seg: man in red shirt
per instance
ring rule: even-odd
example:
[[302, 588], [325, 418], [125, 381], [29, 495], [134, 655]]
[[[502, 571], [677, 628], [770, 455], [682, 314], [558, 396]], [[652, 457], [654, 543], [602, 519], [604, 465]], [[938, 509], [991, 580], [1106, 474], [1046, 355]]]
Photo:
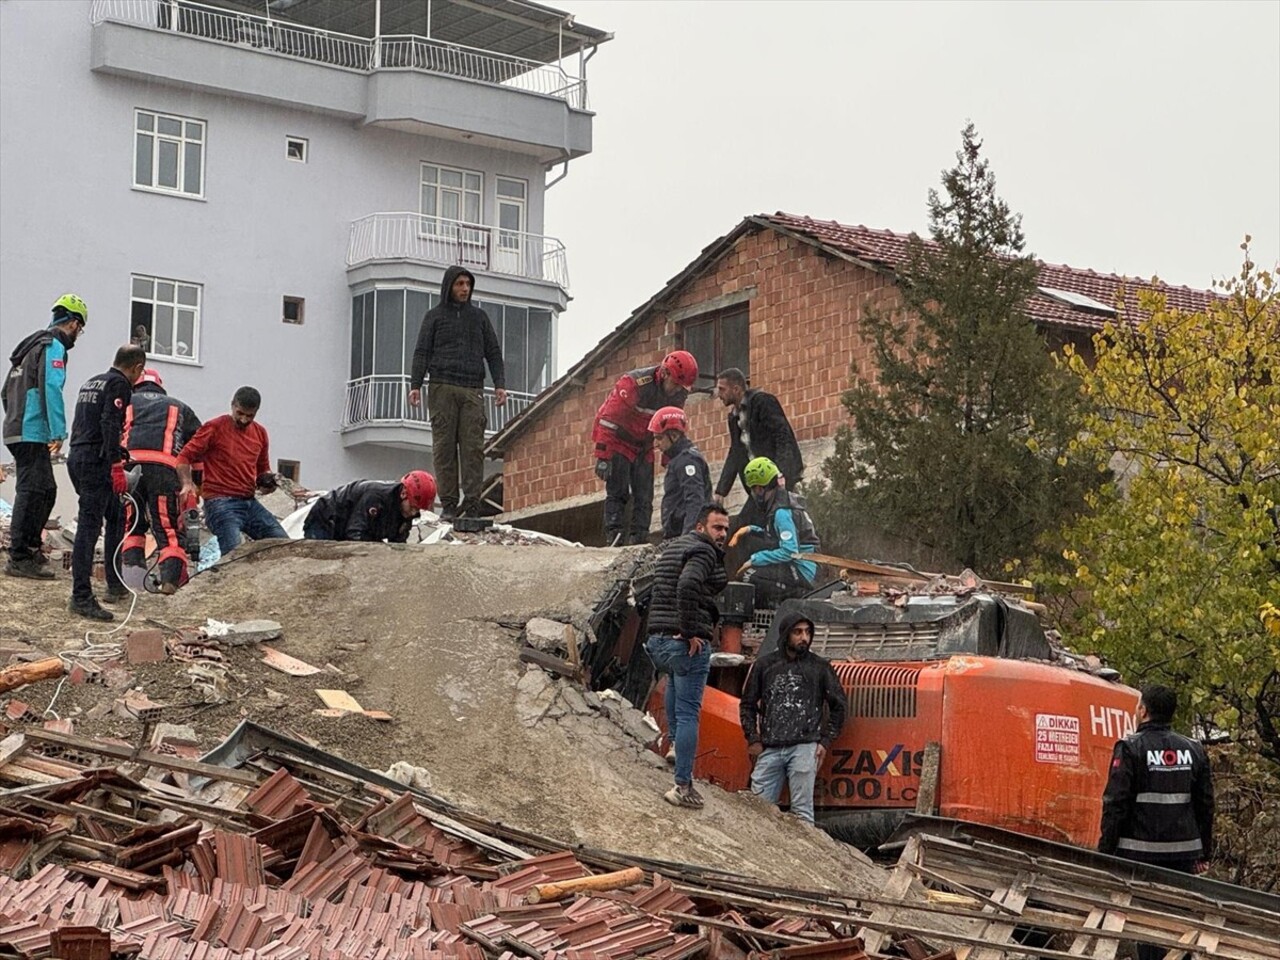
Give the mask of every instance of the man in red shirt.
[[234, 550], [245, 536], [255, 540], [288, 537], [277, 519], [256, 500], [255, 491], [272, 492], [276, 487], [276, 478], [270, 467], [267, 431], [255, 421], [261, 399], [259, 390], [245, 386], [238, 389], [233, 397], [230, 414], [217, 417], [203, 424], [177, 456], [177, 470], [182, 486], [179, 497], [184, 498], [196, 492], [192, 477], [192, 465], [203, 462], [202, 491], [206, 525], [218, 539], [220, 552], [224, 555]]

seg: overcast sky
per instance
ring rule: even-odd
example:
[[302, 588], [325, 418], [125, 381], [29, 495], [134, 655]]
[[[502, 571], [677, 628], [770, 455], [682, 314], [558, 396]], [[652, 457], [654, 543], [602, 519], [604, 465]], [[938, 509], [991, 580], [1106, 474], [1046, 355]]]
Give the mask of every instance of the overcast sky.
[[1003, 197], [1022, 215], [1029, 249], [1043, 260], [1203, 287], [1238, 268], [1242, 235], [1253, 234], [1256, 261], [1270, 267], [1280, 259], [1280, 2], [870, 2], [751, 0], [550, 0], [585, 23], [615, 33], [588, 65], [589, 102], [596, 113], [593, 153], [571, 164], [569, 176], [548, 193], [545, 230], [567, 244], [574, 300], [560, 321], [560, 374], [713, 241], [750, 213], [782, 211], [903, 232], [927, 229], [926, 196], [952, 161], [966, 119], [976, 123]]

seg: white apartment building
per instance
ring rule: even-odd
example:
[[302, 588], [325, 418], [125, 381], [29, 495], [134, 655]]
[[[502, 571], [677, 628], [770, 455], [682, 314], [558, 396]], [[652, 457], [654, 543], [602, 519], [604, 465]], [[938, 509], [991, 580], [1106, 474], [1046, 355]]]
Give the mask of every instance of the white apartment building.
[[25, 334], [46, 322], [55, 297], [73, 290], [89, 305], [89, 327], [69, 359], [67, 401], [81, 381], [109, 366], [115, 348], [131, 339], [143, 343], [170, 390], [206, 418], [225, 412], [238, 385], [258, 386], [275, 463], [309, 487], [323, 488], [357, 477], [390, 478], [432, 462], [424, 411], [407, 407], [408, 373], [422, 315], [437, 302], [444, 269], [461, 262], [476, 275], [476, 296], [503, 341], [509, 401], [502, 409], [489, 402], [489, 431], [496, 431], [554, 379], [557, 319], [570, 300], [566, 250], [543, 232], [546, 188], [591, 150], [593, 117], [587, 103], [586, 62], [611, 35], [576, 23], [569, 13], [518, 0], [0, 0], [0, 349], [6, 355]]

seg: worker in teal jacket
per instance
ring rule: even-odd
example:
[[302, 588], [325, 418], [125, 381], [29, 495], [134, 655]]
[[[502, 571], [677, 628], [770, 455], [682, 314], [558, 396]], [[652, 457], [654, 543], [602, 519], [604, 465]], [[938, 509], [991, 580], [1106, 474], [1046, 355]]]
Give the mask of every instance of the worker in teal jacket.
[[57, 489], [52, 470], [52, 457], [58, 454], [68, 433], [63, 394], [68, 353], [85, 327], [88, 312], [84, 301], [76, 294], [65, 294], [54, 303], [50, 325], [26, 337], [13, 351], [0, 399], [4, 405], [3, 440], [14, 458], [16, 469], [16, 490], [12, 513], [10, 554], [4, 572], [11, 576], [45, 580], [54, 579], [41, 549], [43, 530], [56, 501]]
[[802, 497], [785, 489], [780, 483], [781, 474], [776, 464], [764, 457], [757, 457], [747, 464], [742, 473], [752, 497], [738, 518], [739, 528], [730, 542], [732, 547], [746, 534], [754, 535], [753, 552], [739, 570], [736, 579], [754, 585], [756, 607], [773, 609], [784, 599], [803, 596], [814, 589], [818, 568], [815, 561], [804, 559], [804, 555], [816, 553], [821, 544]]

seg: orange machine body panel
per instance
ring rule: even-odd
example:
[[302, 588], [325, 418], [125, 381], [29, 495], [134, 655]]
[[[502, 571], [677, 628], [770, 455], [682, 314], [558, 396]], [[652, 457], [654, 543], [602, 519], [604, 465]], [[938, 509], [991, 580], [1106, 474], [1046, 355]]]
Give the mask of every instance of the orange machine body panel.
[[[915, 808], [927, 742], [941, 744], [938, 814], [1083, 846], [1097, 845], [1102, 797], [1114, 742], [1132, 731], [1138, 691], [1082, 672], [1041, 662], [961, 655], [923, 663], [835, 662], [836, 670], [849, 696], [849, 718], [826, 758], [817, 781], [815, 802], [820, 815]], [[738, 714], [738, 698], [710, 686], [704, 695], [695, 776], [734, 791], [748, 788], [750, 765]], [[649, 707], [664, 728], [661, 685]]]

